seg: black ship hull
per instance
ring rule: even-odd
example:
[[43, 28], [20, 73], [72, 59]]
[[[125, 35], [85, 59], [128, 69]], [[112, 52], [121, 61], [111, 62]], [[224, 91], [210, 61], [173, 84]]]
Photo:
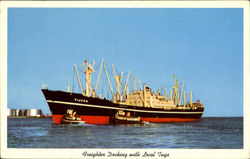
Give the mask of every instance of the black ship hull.
[[114, 103], [109, 100], [84, 96], [81, 94], [68, 92], [58, 91], [53, 91], [46, 89], [41, 89], [45, 97], [50, 109], [54, 123], [56, 124], [60, 124], [63, 117], [67, 110], [70, 109], [74, 110], [81, 118], [81, 120], [86, 122], [86, 124], [109, 124], [111, 120], [119, 110], [123, 110], [125, 112], [129, 112], [136, 117], [140, 117], [142, 122], [152, 122], [156, 123], [175, 122], [181, 122], [196, 121], [200, 119], [202, 115], [204, 110], [204, 106], [198, 106], [196, 110], [188, 109], [177, 109], [179, 108], [169, 110], [169, 109], [156, 108], [148, 107], [143, 107], [128, 105]]

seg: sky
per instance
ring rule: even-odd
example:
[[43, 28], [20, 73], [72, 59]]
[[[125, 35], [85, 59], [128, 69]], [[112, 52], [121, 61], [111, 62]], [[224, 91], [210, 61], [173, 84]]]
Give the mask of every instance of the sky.
[[[46, 83], [48, 89], [57, 90], [67, 90], [67, 78], [69, 80], [71, 91], [74, 87], [74, 92], [80, 92], [73, 67], [76, 63], [79, 72], [83, 71], [82, 62], [95, 60], [96, 71], [93, 75], [93, 85], [95, 85], [101, 59], [107, 67], [113, 90], [115, 86], [111, 64], [114, 64], [117, 75], [123, 72], [123, 83], [130, 69], [131, 77], [136, 75], [136, 82], [140, 81], [155, 90], [163, 86], [168, 93], [174, 84], [174, 73], [180, 82], [184, 81], [184, 88], [187, 92], [192, 91], [194, 100], [200, 100], [205, 106], [204, 116], [243, 116], [243, 8], [184, 8], [180, 9], [176, 8], [80, 8], [8, 8], [8, 41], [7, 64], [7, 104], [9, 108], [27, 109], [32, 108], [42, 109], [45, 114], [50, 113], [49, 108], [41, 91], [42, 82]], [[102, 69], [99, 91], [108, 96], [109, 89], [104, 71]], [[132, 89], [132, 80], [130, 79], [128, 88]], [[82, 72], [80, 78], [84, 82]]]

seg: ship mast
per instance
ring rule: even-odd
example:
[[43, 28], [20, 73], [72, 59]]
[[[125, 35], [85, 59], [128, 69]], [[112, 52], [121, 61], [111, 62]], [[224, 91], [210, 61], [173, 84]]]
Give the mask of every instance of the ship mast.
[[114, 94], [113, 91], [109, 78], [106, 68], [105, 64], [104, 66], [104, 69], [106, 74], [106, 78], [107, 77], [110, 88], [112, 95], [113, 99], [114, 98]]
[[135, 83], [136, 77], [134, 75], [133, 80], [133, 91], [135, 91]]
[[173, 99], [172, 94], [172, 90], [170, 90], [170, 98], [171, 102], [173, 100], [172, 97]]
[[176, 106], [178, 103], [177, 104], [178, 100], [178, 90], [179, 86], [178, 81], [175, 75], [173, 75], [175, 79], [174, 92], [174, 102]]
[[192, 91], [190, 91], [190, 106], [192, 106]]
[[139, 83], [140, 88], [142, 91], [142, 88], [140, 80], [138, 81]]
[[118, 101], [121, 100], [120, 97], [120, 84], [123, 73], [123, 71], [120, 76], [116, 76], [116, 72], [115, 71], [113, 63], [112, 65], [113, 71], [114, 73], [114, 77], [116, 82], [117, 88], [117, 92], [116, 96], [117, 94], [117, 99]]
[[77, 68], [75, 63], [74, 66], [77, 76], [78, 80], [78, 81], [82, 94], [85, 95], [81, 85], [80, 79], [78, 73]]
[[180, 107], [180, 103], [182, 95], [183, 88], [184, 82], [182, 82], [181, 92], [179, 98], [178, 104]]
[[69, 76], [67, 72], [67, 92], [70, 92], [69, 81]]
[[130, 73], [130, 71], [128, 71], [127, 79], [126, 80], [125, 85], [123, 89], [123, 98], [125, 95], [125, 90], [127, 87], [127, 94], [128, 92], [127, 81], [128, 81]]
[[[90, 94], [91, 89], [92, 91], [91, 82], [91, 74], [96, 71], [93, 70], [94, 62], [93, 60], [92, 65], [92, 67], [89, 63], [88, 65], [87, 61], [88, 60], [84, 61], [83, 66], [85, 70], [84, 71], [84, 72], [86, 76], [86, 96], [88, 96], [89, 98]], [[86, 62], [87, 64], [86, 65], [88, 66], [86, 67], [85, 68], [85, 64]]]
[[183, 106], [185, 107], [186, 106], [186, 102], [185, 91], [183, 93]]
[[164, 92], [165, 95], [168, 99], [168, 96], [163, 86], [161, 87]]
[[102, 69], [103, 61], [104, 60], [101, 60], [101, 64], [99, 72], [97, 81], [95, 89], [93, 92], [94, 96], [96, 96], [96, 94], [98, 86], [100, 75]]

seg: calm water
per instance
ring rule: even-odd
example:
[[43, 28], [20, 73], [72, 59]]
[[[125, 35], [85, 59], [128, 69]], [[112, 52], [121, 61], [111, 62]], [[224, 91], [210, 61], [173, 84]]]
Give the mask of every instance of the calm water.
[[52, 119], [49, 118], [45, 119], [20, 119], [8, 118], [8, 148], [243, 148], [243, 118], [202, 118], [199, 122], [179, 123], [157, 124], [131, 125], [103, 125], [99, 126], [95, 125], [54, 125]]

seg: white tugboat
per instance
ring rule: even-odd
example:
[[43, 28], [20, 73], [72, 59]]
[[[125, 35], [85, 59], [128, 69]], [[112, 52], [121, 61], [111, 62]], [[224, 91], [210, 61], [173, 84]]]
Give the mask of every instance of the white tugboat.
[[87, 122], [83, 121], [82, 121], [80, 116], [76, 115], [76, 111], [75, 113], [72, 109], [68, 109], [61, 122], [63, 124], [78, 124], [82, 123], [83, 124]]

